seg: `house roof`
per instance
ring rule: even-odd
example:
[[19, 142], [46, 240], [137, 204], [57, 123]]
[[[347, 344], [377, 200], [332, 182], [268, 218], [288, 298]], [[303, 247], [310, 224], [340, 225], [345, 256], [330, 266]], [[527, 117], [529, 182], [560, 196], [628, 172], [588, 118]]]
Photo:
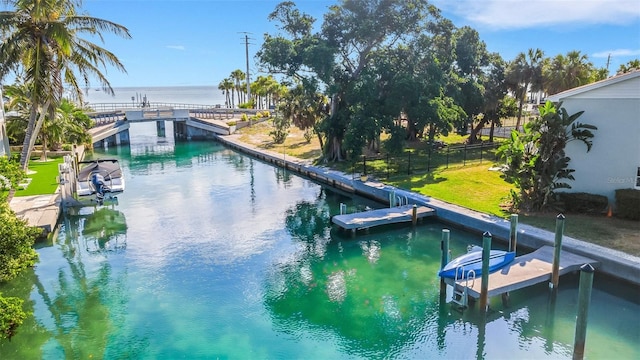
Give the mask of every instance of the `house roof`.
[[550, 96], [549, 95], [547, 99], [551, 101], [556, 102], [566, 98], [608, 86], [624, 81], [638, 77], [640, 77], [640, 68], [629, 72], [613, 76], [603, 80], [596, 82], [588, 84], [564, 91]]

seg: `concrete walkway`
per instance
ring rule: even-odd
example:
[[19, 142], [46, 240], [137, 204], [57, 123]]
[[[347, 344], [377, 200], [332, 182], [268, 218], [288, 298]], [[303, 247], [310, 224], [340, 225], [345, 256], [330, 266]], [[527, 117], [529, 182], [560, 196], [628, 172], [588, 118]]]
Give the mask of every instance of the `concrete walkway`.
[[[389, 200], [389, 194], [393, 192], [402, 197], [406, 196], [411, 204], [423, 205], [435, 209], [437, 218], [441, 221], [480, 235], [486, 231], [490, 232], [495, 240], [507, 242], [509, 238], [510, 226], [510, 221], [498, 217], [482, 213], [443, 201], [394, 187], [374, 180], [362, 181], [344, 173], [323, 167], [313, 166], [311, 161], [303, 160], [272, 151], [261, 149], [254, 146], [240, 141], [238, 135], [218, 137], [220, 142], [254, 157], [299, 173], [312, 179], [386, 204]], [[597, 270], [640, 286], [640, 258], [632, 255], [569, 237], [564, 235], [562, 246], [563, 250], [595, 260], [600, 264]], [[555, 238], [555, 233], [524, 224], [518, 224], [518, 246], [534, 250], [546, 246], [554, 246]], [[566, 221], [572, 221], [569, 217]]]
[[38, 227], [43, 229], [43, 235], [46, 236], [54, 230], [61, 212], [60, 201], [60, 197], [58, 192], [52, 195], [40, 195], [13, 197], [9, 204], [11, 209], [16, 213], [19, 218], [26, 220], [28, 225]]

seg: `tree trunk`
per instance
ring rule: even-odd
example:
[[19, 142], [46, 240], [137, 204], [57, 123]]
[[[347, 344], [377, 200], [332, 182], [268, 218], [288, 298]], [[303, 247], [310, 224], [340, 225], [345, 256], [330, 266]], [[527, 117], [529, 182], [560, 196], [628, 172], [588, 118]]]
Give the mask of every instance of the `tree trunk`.
[[21, 152], [20, 159], [20, 164], [22, 168], [26, 171], [28, 164], [28, 160], [31, 152], [29, 147], [30, 141], [36, 121], [36, 108], [32, 106], [30, 113], [29, 120], [27, 126], [25, 130], [25, 135]]
[[521, 121], [522, 115], [522, 111], [527, 92], [528, 87], [529, 83], [525, 83], [524, 86], [522, 93], [519, 100], [519, 104], [518, 115], [515, 130], [518, 132]]
[[414, 124], [413, 122], [408, 119], [407, 122], [407, 133], [406, 137], [407, 141], [411, 142], [416, 141], [418, 136], [417, 129]]
[[316, 134], [318, 138], [319, 143], [321, 151], [323, 152], [325, 151], [324, 147], [323, 140], [322, 136], [317, 126], [314, 125], [314, 131]]
[[326, 148], [327, 150], [324, 158], [328, 161], [336, 162], [344, 160], [344, 157], [342, 153], [342, 148], [341, 146], [342, 140], [335, 136], [331, 136], [328, 140]]
[[524, 100], [525, 99], [520, 99], [518, 113], [517, 121], [516, 123], [515, 130], [518, 131], [519, 129], [520, 124], [522, 115], [522, 111]]
[[494, 136], [495, 122], [492, 118], [491, 123], [489, 138], [489, 142], [492, 143], [494, 140]]
[[473, 126], [469, 137], [469, 144], [473, 144], [478, 142], [477, 134], [483, 129], [486, 123], [486, 122], [483, 118], [474, 128]]
[[31, 152], [31, 142], [35, 129], [37, 121], [37, 107], [35, 104], [31, 107], [29, 119], [26, 130], [20, 157], [20, 164], [23, 170], [27, 171], [30, 156]]
[[46, 137], [43, 137], [43, 147], [41, 155], [41, 161], [46, 162], [47, 160], [47, 144]]

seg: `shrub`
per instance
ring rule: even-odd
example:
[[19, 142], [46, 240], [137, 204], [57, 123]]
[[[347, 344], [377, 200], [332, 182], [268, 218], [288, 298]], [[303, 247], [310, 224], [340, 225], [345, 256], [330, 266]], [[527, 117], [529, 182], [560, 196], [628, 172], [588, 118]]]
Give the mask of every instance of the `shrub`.
[[12, 297], [3, 298], [0, 293], [0, 339], [9, 339], [14, 335], [16, 330], [23, 322], [27, 315], [23, 310], [22, 307], [23, 300], [18, 298]]
[[265, 110], [261, 113], [261, 116], [267, 118], [271, 116], [270, 112], [271, 111]]
[[581, 192], [582, 193], [573, 193], [563, 192], [558, 194], [559, 198], [564, 204], [564, 210], [577, 213], [594, 214], [600, 214], [607, 210], [608, 203], [608, 199], [606, 196]]
[[237, 122], [235, 121], [234, 121], [227, 122], [227, 125], [230, 126], [236, 126], [237, 124]]
[[[27, 226], [26, 221], [17, 218], [15, 214], [10, 209], [7, 202], [3, 201], [0, 204], [0, 283], [13, 279], [21, 270], [34, 265], [38, 257], [37, 253], [32, 247], [37, 236], [41, 233], [40, 229]], [[5, 338], [10, 338], [14, 335], [17, 328], [23, 322], [27, 315], [22, 308], [22, 300], [18, 298], [3, 298], [0, 293], [0, 339]]]
[[619, 189], [615, 191], [615, 195], [617, 208], [617, 216], [623, 218], [634, 220], [640, 220], [640, 190], [632, 189]]
[[238, 105], [239, 108], [244, 109], [251, 109], [255, 108], [255, 102], [253, 99], [249, 101]]
[[11, 280], [23, 269], [33, 266], [38, 258], [38, 254], [32, 247], [37, 236], [41, 234], [41, 230], [37, 228], [28, 226], [25, 220], [18, 219], [6, 202], [0, 202], [0, 282]]
[[274, 129], [268, 134], [273, 138], [274, 143], [279, 144], [284, 143], [289, 132], [290, 122], [286, 117], [276, 116], [273, 121]]
[[[5, 156], [0, 156], [0, 175], [2, 176], [0, 179], [0, 189], [5, 191], [11, 188], [16, 188], [21, 181], [26, 177], [26, 173], [22, 169], [19, 163], [19, 157], [14, 157], [8, 158]], [[3, 200], [0, 196], [0, 201], [4, 201]]]
[[241, 121], [248, 121], [249, 119], [248, 115], [245, 113], [244, 112], [241, 116]]

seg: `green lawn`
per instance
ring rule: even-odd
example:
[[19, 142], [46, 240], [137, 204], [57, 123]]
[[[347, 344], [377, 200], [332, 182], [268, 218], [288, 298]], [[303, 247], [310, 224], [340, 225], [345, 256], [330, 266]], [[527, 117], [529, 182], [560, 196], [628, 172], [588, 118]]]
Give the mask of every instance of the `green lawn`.
[[502, 217], [508, 216], [501, 206], [506, 199], [512, 186], [503, 180], [499, 171], [489, 171], [490, 164], [485, 163], [445, 169], [440, 167], [430, 173], [419, 175], [413, 175], [405, 179], [388, 181], [390, 184], [399, 187], [482, 212]]
[[63, 163], [63, 157], [51, 159], [45, 163], [39, 160], [31, 160], [29, 163], [29, 172], [26, 176], [31, 179], [31, 181], [26, 189], [19, 188], [13, 195], [17, 197], [22, 196], [38, 195], [53, 194], [57, 188], [58, 184], [57, 177], [59, 176], [58, 169], [58, 164]]
[[[573, 238], [585, 240], [606, 247], [619, 250], [632, 255], [640, 256], [640, 222], [612, 217], [577, 214], [566, 213], [564, 234]], [[518, 217], [520, 222], [526, 224], [550, 231], [554, 232], [556, 224], [556, 213], [539, 213], [537, 214], [522, 214]]]

